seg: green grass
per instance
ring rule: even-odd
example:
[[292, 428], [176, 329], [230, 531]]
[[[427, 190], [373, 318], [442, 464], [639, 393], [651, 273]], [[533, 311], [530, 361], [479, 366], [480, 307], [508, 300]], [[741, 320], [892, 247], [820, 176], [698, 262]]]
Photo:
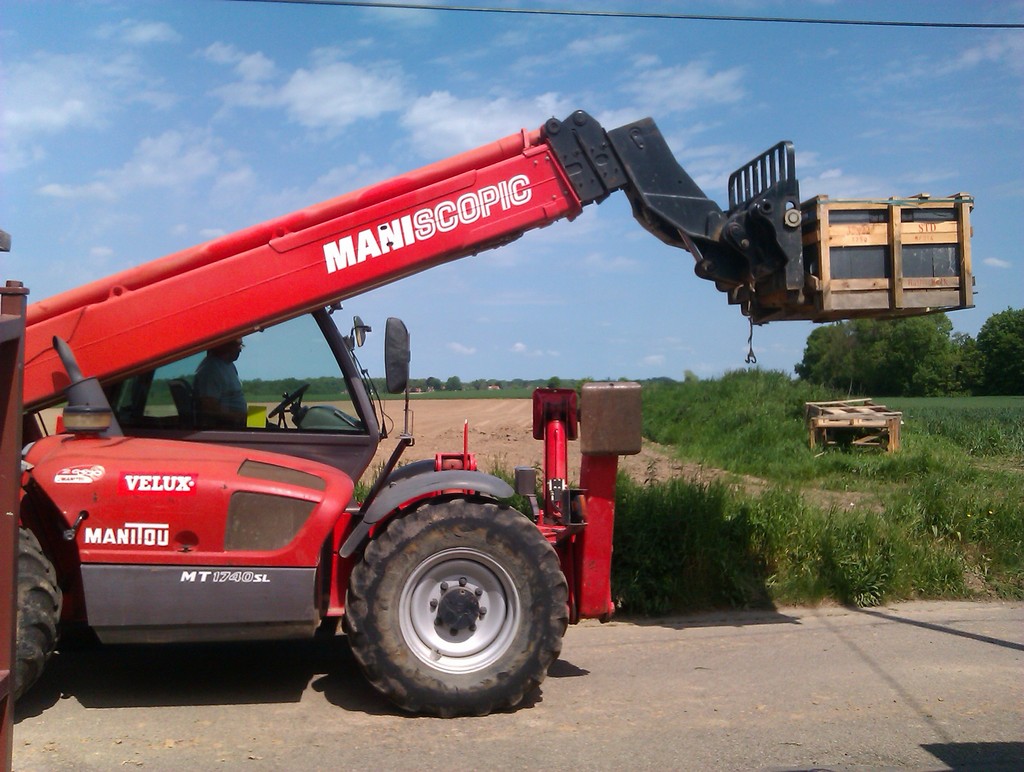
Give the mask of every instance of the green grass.
[[[908, 400], [876, 400], [906, 412], [902, 450], [893, 454], [861, 449], [831, 449], [823, 453], [810, 450], [803, 415], [803, 402], [837, 397], [777, 373], [747, 370], [713, 381], [647, 386], [644, 390], [644, 435], [674, 447], [686, 459], [769, 480], [768, 492], [756, 493], [678, 481], [643, 486], [623, 479], [618, 502], [613, 588], [625, 613], [658, 614], [701, 608], [834, 601], [870, 606], [903, 598], [954, 598], [978, 595], [1024, 598], [1024, 456], [1019, 435], [1024, 422], [1024, 398]], [[811, 503], [810, 489], [862, 492], [861, 506], [825, 509]]]
[[[706, 486], [679, 481], [646, 487], [622, 478], [616, 518], [613, 589], [619, 608], [625, 614], [656, 615], [699, 609], [726, 607], [761, 607], [777, 604], [816, 604], [828, 599], [849, 605], [872, 606], [900, 598], [958, 598], [970, 595], [968, 578], [978, 575], [980, 566], [960, 540], [950, 536], [945, 523], [938, 536], [918, 517], [909, 517], [905, 499], [884, 512], [823, 510], [808, 504], [796, 490], [777, 487], [757, 496], [748, 496], [717, 485]], [[998, 572], [990, 562], [985, 567], [990, 575], [1005, 578], [1005, 585], [993, 582], [993, 591], [1019, 598], [1020, 563]]]

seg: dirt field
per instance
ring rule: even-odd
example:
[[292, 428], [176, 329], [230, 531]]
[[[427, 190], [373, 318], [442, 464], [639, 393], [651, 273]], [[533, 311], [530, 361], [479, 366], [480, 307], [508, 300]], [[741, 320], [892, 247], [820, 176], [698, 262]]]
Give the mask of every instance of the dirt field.
[[[532, 401], [528, 399], [427, 399], [410, 403], [414, 415], [412, 430], [417, 442], [406, 454], [406, 460], [428, 458], [439, 452], [457, 452], [462, 450], [464, 422], [469, 421], [469, 451], [476, 453], [479, 469], [488, 472], [498, 469], [510, 472], [518, 465], [542, 467], [543, 443], [532, 436]], [[620, 467], [637, 482], [661, 482], [678, 477], [704, 483], [720, 480], [755, 496], [769, 486], [765, 480], [752, 476], [729, 473], [717, 468], [680, 460], [673, 457], [672, 449], [644, 439], [641, 454], [621, 458]], [[877, 508], [881, 505], [873, 496], [858, 492], [829, 491], [810, 488], [804, 490], [805, 498], [823, 508], [845, 509], [860, 506]], [[570, 483], [579, 482], [580, 451], [578, 442], [569, 442]], [[386, 402], [386, 409], [395, 422], [396, 434], [402, 427], [401, 402]], [[382, 443], [373, 465], [383, 464], [395, 445], [390, 439]]]
[[[479, 469], [486, 472], [501, 470], [511, 473], [515, 466], [534, 466], [540, 470], [543, 462], [543, 443], [532, 436], [532, 399], [416, 399], [411, 402], [415, 445], [402, 457], [405, 462], [431, 457], [440, 452], [461, 452], [463, 445], [463, 426], [468, 421], [469, 450], [476, 455]], [[637, 482], [663, 482], [676, 477], [703, 483], [724, 480], [730, 485], [755, 495], [769, 487], [765, 480], [752, 476], [729, 473], [717, 468], [673, 458], [672, 449], [644, 439], [640, 454], [620, 458], [620, 467]], [[872, 496], [857, 492], [839, 492], [805, 488], [804, 496], [821, 507], [849, 508], [858, 505], [880, 509], [880, 503]], [[570, 484], [579, 482], [580, 452], [579, 442], [569, 442]], [[386, 409], [394, 424], [394, 436], [401, 432], [403, 421], [401, 400], [385, 402]], [[390, 438], [382, 442], [370, 470], [375, 470], [387, 460], [396, 444]], [[47, 428], [53, 432], [59, 409], [51, 409], [43, 412]]]
[[[469, 430], [469, 450], [476, 454], [481, 471], [507, 470], [510, 474], [515, 466], [542, 466], [543, 443], [532, 436], [532, 401], [528, 399], [413, 399], [411, 403], [415, 444], [403, 457], [404, 461], [429, 458], [440, 452], [461, 452], [463, 445], [463, 426], [468, 421]], [[695, 479], [711, 479], [712, 475], [697, 465], [684, 465], [671, 457], [670, 449], [645, 441], [640, 455], [623, 458], [622, 467], [637, 481], [667, 479], [684, 474]], [[394, 437], [403, 427], [402, 403], [397, 400], [385, 402], [386, 411], [394, 423]], [[390, 438], [382, 442], [371, 469], [385, 462], [395, 448], [395, 442]], [[570, 468], [578, 481], [580, 455], [578, 442], [570, 442]], [[43, 411], [44, 422], [50, 432], [54, 431], [60, 410], [55, 408]]]
[[[498, 469], [512, 471], [515, 466], [541, 466], [543, 459], [543, 442], [532, 438], [532, 401], [527, 399], [412, 400], [414, 447], [405, 454], [408, 459], [428, 458], [439, 452], [458, 452], [462, 451], [464, 424], [468, 421], [469, 451], [476, 454], [479, 468], [483, 471]], [[670, 449], [645, 441], [640, 454], [624, 458], [621, 465], [636, 481], [663, 480], [682, 475], [700, 479], [703, 470], [695, 465], [687, 466], [672, 458]], [[574, 479], [578, 481], [580, 461], [579, 442], [571, 442], [569, 463]], [[399, 430], [402, 424], [402, 416], [399, 402], [388, 402], [385, 407]], [[384, 441], [374, 463], [383, 463], [394, 447], [394, 442]]]

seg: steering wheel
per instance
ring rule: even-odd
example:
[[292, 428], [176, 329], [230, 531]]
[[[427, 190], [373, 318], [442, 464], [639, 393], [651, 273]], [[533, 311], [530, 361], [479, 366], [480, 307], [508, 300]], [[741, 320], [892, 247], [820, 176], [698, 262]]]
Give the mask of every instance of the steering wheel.
[[302, 397], [311, 384], [307, 383], [301, 386], [292, 392], [284, 395], [282, 401], [268, 415], [268, 420], [280, 416], [282, 421], [284, 420], [283, 413], [290, 408], [293, 408], [292, 412], [295, 412], [294, 408], [298, 406], [301, 402]]

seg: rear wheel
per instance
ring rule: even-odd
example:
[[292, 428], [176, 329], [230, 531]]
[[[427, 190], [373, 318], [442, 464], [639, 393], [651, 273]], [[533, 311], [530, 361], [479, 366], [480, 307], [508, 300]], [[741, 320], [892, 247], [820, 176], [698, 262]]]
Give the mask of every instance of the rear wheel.
[[56, 575], [52, 564], [44, 554], [34, 534], [23, 527], [19, 532], [19, 544], [17, 569], [17, 598], [16, 663], [14, 685], [15, 701], [32, 686], [42, 673], [46, 663], [55, 647], [62, 600], [62, 595], [56, 581]]
[[344, 623], [355, 655], [372, 684], [405, 711], [445, 716], [478, 715], [515, 706], [542, 681], [551, 663], [558, 657], [568, 620], [566, 583], [553, 548], [524, 516], [512, 509], [488, 501], [456, 499], [430, 503], [390, 524], [385, 532], [367, 546], [362, 560], [352, 571]]

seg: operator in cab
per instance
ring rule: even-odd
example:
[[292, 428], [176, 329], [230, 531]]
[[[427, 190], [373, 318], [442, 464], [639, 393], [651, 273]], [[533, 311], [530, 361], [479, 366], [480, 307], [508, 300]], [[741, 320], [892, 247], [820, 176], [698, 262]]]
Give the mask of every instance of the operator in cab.
[[244, 346], [242, 339], [233, 339], [210, 349], [197, 368], [194, 379], [194, 389], [198, 422], [202, 428], [245, 428], [247, 416], [247, 405], [235, 364]]

